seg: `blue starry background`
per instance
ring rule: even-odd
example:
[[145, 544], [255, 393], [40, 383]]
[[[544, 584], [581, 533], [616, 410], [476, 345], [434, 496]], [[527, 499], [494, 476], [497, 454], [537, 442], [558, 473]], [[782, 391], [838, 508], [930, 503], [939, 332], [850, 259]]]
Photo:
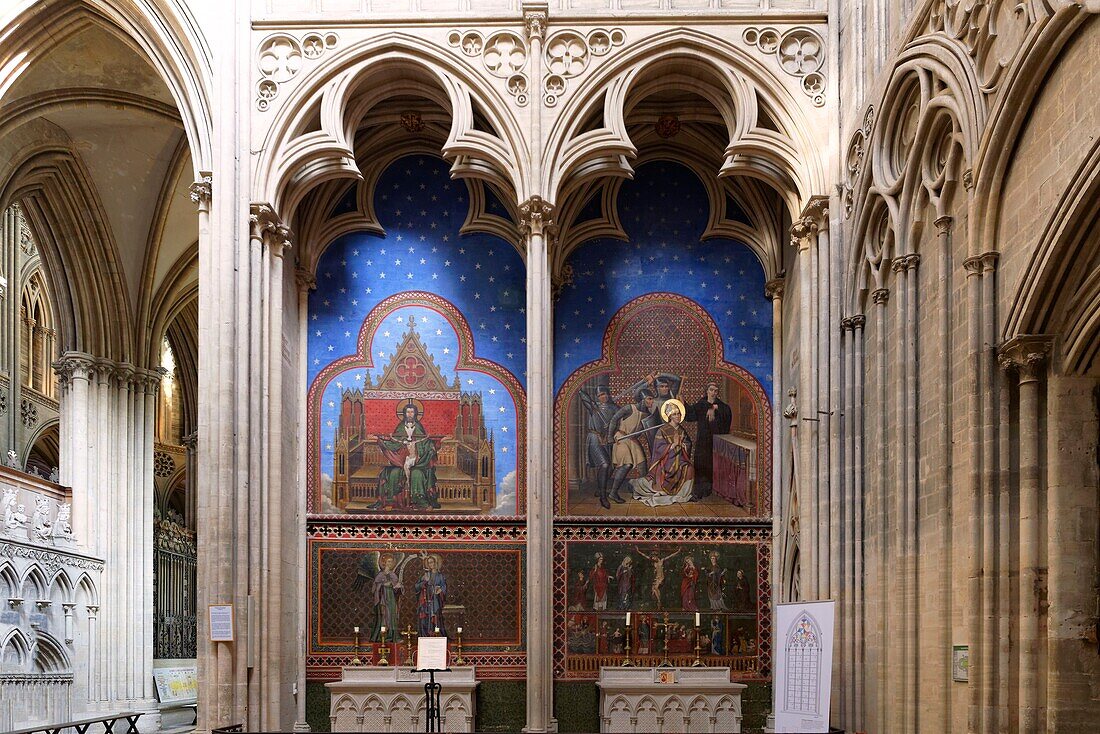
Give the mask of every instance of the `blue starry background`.
[[623, 183], [618, 200], [618, 216], [631, 240], [596, 239], [579, 246], [570, 257], [575, 279], [555, 304], [555, 342], [554, 377], [556, 392], [577, 368], [600, 358], [604, 332], [616, 311], [634, 298], [654, 292], [671, 292], [694, 300], [708, 312], [719, 328], [724, 348], [724, 359], [747, 369], [761, 384], [772, 400], [772, 308], [764, 293], [765, 273], [755, 254], [743, 243], [724, 238], [698, 239], [706, 229], [708, 198], [702, 184], [691, 170], [677, 163], [659, 161], [640, 166], [633, 180]]
[[[308, 384], [332, 362], [356, 353], [359, 330], [369, 311], [389, 296], [413, 290], [427, 291], [447, 299], [463, 313], [474, 336], [474, 356], [490, 360], [510, 371], [525, 388], [526, 361], [525, 266], [515, 247], [500, 238], [483, 234], [458, 235], [469, 205], [465, 184], [449, 179], [448, 165], [438, 158], [420, 155], [399, 159], [382, 174], [375, 190], [375, 210], [386, 234], [352, 233], [339, 238], [326, 251], [318, 264], [317, 288], [309, 296]], [[370, 349], [375, 367], [370, 370], [375, 384], [414, 319], [418, 333], [449, 385], [457, 375], [465, 392], [481, 392], [487, 431], [492, 431], [497, 451], [495, 464], [498, 502], [495, 514], [516, 515], [516, 405], [503, 383], [481, 372], [456, 369], [458, 338], [454, 327], [440, 314], [430, 308], [409, 306], [394, 310], [376, 330]], [[338, 421], [341, 390], [362, 388], [366, 370], [354, 369], [340, 373], [323, 389], [321, 417], [320, 466], [326, 495], [333, 467], [333, 435]], [[503, 209], [498, 202], [489, 201], [489, 209]]]

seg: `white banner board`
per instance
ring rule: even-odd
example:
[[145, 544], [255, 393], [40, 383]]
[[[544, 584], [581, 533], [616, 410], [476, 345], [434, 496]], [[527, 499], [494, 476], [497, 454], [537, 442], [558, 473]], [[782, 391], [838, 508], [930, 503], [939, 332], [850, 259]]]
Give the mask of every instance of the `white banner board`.
[[795, 734], [828, 732], [835, 609], [833, 601], [778, 604], [776, 613], [774, 659], [774, 695], [773, 708], [776, 733]]

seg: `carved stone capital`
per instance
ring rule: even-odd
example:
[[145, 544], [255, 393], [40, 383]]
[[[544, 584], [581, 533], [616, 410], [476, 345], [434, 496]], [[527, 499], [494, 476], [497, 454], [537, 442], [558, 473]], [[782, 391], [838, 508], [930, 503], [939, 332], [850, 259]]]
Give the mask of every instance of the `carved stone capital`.
[[52, 365], [62, 385], [67, 384], [74, 379], [81, 379], [88, 380], [95, 368], [96, 360], [90, 355], [78, 352], [66, 352]]
[[852, 330], [853, 327], [851, 318], [846, 317], [841, 319], [840, 326], [841, 332]]
[[765, 295], [769, 300], [773, 300], [777, 298], [781, 299], [784, 293], [785, 287], [785, 276], [780, 276], [770, 280], [765, 283]]
[[892, 261], [891, 266], [894, 272], [908, 271], [915, 268], [919, 265], [921, 257], [919, 254], [913, 253], [901, 256]]
[[533, 234], [546, 234], [554, 225], [552, 218], [553, 206], [546, 201], [541, 196], [535, 195], [520, 204], [519, 209], [521, 226]]
[[262, 241], [269, 232], [273, 232], [279, 223], [278, 218], [271, 206], [265, 203], [251, 203], [249, 210], [249, 220], [250, 238]]
[[298, 286], [299, 290], [312, 291], [316, 290], [317, 284], [315, 276], [306, 269], [302, 267], [295, 268], [295, 279]]
[[973, 174], [972, 168], [968, 168], [962, 172], [962, 180], [964, 187], [967, 191], [972, 191], [974, 187]]
[[964, 259], [963, 266], [966, 271], [968, 277], [975, 276], [980, 276], [983, 270], [981, 256], [973, 256]]
[[522, 7], [525, 33], [529, 40], [536, 38], [540, 40], [544, 38], [548, 21], [548, 3], [524, 3]]
[[816, 245], [816, 236], [818, 232], [818, 227], [816, 221], [811, 217], [803, 217], [793, 222], [790, 230], [791, 238], [791, 244], [801, 252], [808, 250], [810, 247]]
[[981, 254], [979, 257], [982, 264], [983, 272], [992, 272], [996, 270], [999, 261], [1000, 253], [992, 250]]
[[197, 430], [182, 437], [181, 440], [182, 445], [189, 450], [194, 450], [197, 448], [198, 432]]
[[818, 229], [824, 229], [828, 227], [829, 202], [829, 197], [822, 195], [815, 195], [810, 197], [801, 214], [803, 219], [809, 218], [817, 225]]
[[936, 218], [933, 223], [939, 234], [946, 234], [951, 231], [953, 224], [953, 217], [949, 215], [945, 215]]
[[190, 200], [202, 211], [208, 210], [212, 196], [212, 172], [200, 172], [200, 178], [190, 185], [189, 190]]
[[851, 322], [853, 330], [857, 330], [862, 331], [865, 325], [866, 321], [866, 316], [862, 314], [858, 314], [851, 317]]
[[875, 304], [884, 304], [888, 302], [890, 293], [888, 289], [884, 288], [879, 288], [872, 291], [872, 299]]
[[1052, 338], [1047, 335], [1020, 335], [1006, 341], [998, 350], [998, 359], [1002, 368], [1007, 371], [1017, 371], [1021, 384], [1038, 380], [1046, 370], [1046, 361], [1052, 347]]

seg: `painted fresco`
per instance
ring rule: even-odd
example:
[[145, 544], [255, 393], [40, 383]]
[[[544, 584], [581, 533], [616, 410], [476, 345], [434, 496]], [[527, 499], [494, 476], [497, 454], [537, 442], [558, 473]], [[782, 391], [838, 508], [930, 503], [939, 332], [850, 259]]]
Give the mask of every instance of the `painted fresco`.
[[597, 240], [583, 245], [570, 257], [575, 280], [564, 289], [555, 309], [555, 483], [558, 515], [567, 517], [690, 520], [767, 517], [771, 507], [771, 308], [764, 295], [764, 272], [752, 252], [740, 243], [717, 239], [697, 241], [706, 224], [706, 198], [701, 185], [688, 170], [673, 164], [644, 165], [636, 181], [625, 184], [619, 198], [620, 214], [632, 241]]
[[445, 163], [425, 155], [399, 159], [380, 177], [373, 206], [386, 236], [362, 232], [335, 240], [322, 257], [309, 305], [308, 506], [313, 515], [376, 515], [401, 518], [522, 515], [525, 417], [524, 372], [525, 368], [524, 265], [512, 245], [490, 235], [458, 235], [468, 207], [464, 187], [449, 180]]
[[463, 655], [476, 664], [496, 666], [522, 665], [522, 656], [510, 655], [523, 646], [524, 543], [486, 540], [473, 547], [469, 543], [434, 540], [421, 531], [405, 534], [420, 540], [350, 540], [310, 538], [312, 598], [310, 646], [311, 666], [336, 665], [354, 655], [354, 627], [360, 627], [360, 658], [377, 662], [383, 642], [388, 643], [387, 654], [391, 663], [404, 664], [406, 644], [411, 635], [447, 635], [453, 647], [462, 628]]
[[[595, 677], [601, 665], [621, 665], [629, 643], [632, 660], [639, 665], [658, 665], [667, 654], [672, 664], [689, 665], [695, 660], [695, 618], [700, 615], [699, 656], [706, 665], [731, 667], [738, 678], [767, 676], [768, 630], [760, 625], [768, 613], [767, 550], [766, 542], [688, 542], [675, 540], [626, 542], [617, 539], [597, 542], [578, 541], [559, 543], [559, 600], [565, 606], [558, 640], [560, 676], [571, 678]], [[607, 538], [620, 538], [623, 534], [608, 531]], [[625, 623], [628, 611], [632, 617], [629, 629]], [[646, 533], [632, 532], [635, 537], [645, 537]]]

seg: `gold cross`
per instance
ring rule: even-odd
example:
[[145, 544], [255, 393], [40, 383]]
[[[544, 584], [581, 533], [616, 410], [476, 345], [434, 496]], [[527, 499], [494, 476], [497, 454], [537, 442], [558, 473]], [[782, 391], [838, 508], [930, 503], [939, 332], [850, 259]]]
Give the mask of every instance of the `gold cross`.
[[412, 666], [412, 639], [418, 636], [416, 632], [412, 631], [411, 624], [407, 626], [406, 631], [399, 634], [406, 639], [406, 663]]

